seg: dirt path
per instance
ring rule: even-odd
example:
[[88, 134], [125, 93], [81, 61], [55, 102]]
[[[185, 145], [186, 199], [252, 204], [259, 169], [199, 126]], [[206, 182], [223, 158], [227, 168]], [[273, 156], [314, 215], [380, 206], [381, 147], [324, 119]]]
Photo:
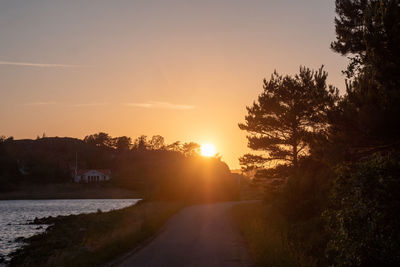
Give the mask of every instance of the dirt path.
[[203, 267], [218, 266], [252, 266], [245, 244], [232, 219], [230, 213], [230, 209], [239, 202], [226, 202], [224, 203], [197, 205], [186, 208], [181, 211], [170, 219], [164, 229], [158, 236], [142, 249], [124, 259], [118, 266], [158, 267], [177, 266], [199, 266]]

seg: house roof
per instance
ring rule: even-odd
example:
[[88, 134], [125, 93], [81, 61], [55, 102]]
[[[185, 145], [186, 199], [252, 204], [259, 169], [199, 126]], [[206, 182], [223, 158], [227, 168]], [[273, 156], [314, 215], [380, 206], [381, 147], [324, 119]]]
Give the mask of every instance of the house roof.
[[102, 173], [106, 175], [111, 175], [111, 170], [109, 169], [82, 169], [77, 171], [77, 175], [81, 176], [90, 171], [96, 171]]

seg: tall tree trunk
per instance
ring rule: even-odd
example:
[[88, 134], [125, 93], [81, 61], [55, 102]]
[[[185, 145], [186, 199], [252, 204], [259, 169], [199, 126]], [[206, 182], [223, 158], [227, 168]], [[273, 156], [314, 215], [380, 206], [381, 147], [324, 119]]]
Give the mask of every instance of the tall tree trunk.
[[292, 147], [293, 145], [292, 152], [293, 159], [292, 163], [295, 170], [297, 169], [298, 161], [298, 146], [299, 144], [298, 139], [299, 141], [298, 132], [298, 121], [295, 119], [293, 122], [292, 126], [293, 136], [292, 135], [293, 140]]
[[294, 169], [297, 169], [298, 161], [298, 145], [296, 142], [293, 146], [293, 162], [292, 162]]

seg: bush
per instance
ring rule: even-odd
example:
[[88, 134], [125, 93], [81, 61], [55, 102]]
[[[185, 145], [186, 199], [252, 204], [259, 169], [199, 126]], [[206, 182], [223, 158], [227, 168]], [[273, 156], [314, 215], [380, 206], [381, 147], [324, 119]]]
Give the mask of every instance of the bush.
[[322, 212], [326, 209], [328, 199], [327, 196], [331, 183], [332, 171], [324, 164], [309, 158], [300, 160], [298, 170], [289, 177], [287, 182], [283, 189], [282, 194], [276, 204], [288, 223], [288, 238], [297, 249], [301, 250], [303, 254], [317, 262], [319, 266], [325, 265], [326, 261], [324, 254], [328, 240], [328, 236], [325, 230], [325, 224], [321, 217]]
[[249, 252], [256, 266], [318, 266], [314, 259], [303, 253], [302, 249], [292, 243], [288, 238], [288, 223], [282, 216], [279, 211], [271, 205], [264, 202], [254, 202], [236, 205], [232, 210], [234, 218], [249, 248]]
[[320, 215], [326, 206], [327, 200], [327, 194], [330, 186], [332, 173], [329, 167], [321, 163], [310, 158], [306, 158], [299, 162], [298, 170], [290, 175], [282, 193], [282, 211], [288, 219], [293, 222], [305, 220]]
[[334, 266], [400, 266], [400, 229], [398, 225], [400, 218], [399, 208], [400, 200], [399, 190], [400, 186], [400, 163], [399, 156], [375, 154], [355, 164], [343, 164], [338, 171], [338, 176], [333, 186], [331, 194], [331, 200], [332, 206], [323, 214], [327, 222], [328, 231], [331, 235], [331, 239], [328, 244], [327, 253], [329, 259]]

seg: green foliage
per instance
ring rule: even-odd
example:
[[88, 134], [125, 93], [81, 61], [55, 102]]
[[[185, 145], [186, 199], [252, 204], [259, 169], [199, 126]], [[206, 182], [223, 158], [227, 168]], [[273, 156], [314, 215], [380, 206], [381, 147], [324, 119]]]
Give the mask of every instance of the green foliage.
[[233, 215], [248, 245], [250, 254], [253, 259], [256, 266], [318, 266], [316, 261], [303, 253], [300, 248], [293, 244], [288, 237], [288, 226], [287, 222], [278, 211], [268, 204], [261, 202], [249, 203], [236, 205], [233, 209]]
[[288, 181], [283, 189], [283, 193], [280, 197], [281, 211], [290, 222], [295, 222], [319, 216], [326, 206], [327, 202], [327, 194], [329, 191], [333, 175], [329, 168], [329, 167], [318, 161], [310, 158], [306, 158], [299, 162], [299, 171], [290, 175]]
[[375, 154], [355, 164], [343, 164], [338, 171], [338, 176], [332, 190], [332, 206], [324, 215], [328, 222], [328, 229], [331, 234], [331, 239], [328, 245], [328, 254], [333, 264], [337, 266], [398, 266], [400, 262], [400, 230], [398, 226], [400, 215], [398, 211], [400, 204], [400, 163], [399, 158], [390, 154], [386, 155]]
[[324, 255], [328, 236], [324, 228], [324, 222], [321, 217], [321, 213], [325, 210], [328, 202], [327, 196], [329, 191], [332, 178], [332, 174], [329, 167], [317, 160], [311, 158], [307, 158], [300, 161], [297, 173], [292, 173], [284, 187], [282, 193], [274, 199], [274, 205], [285, 219], [288, 226], [287, 236], [291, 243], [303, 254], [317, 262], [319, 266], [325, 265], [326, 261]]

